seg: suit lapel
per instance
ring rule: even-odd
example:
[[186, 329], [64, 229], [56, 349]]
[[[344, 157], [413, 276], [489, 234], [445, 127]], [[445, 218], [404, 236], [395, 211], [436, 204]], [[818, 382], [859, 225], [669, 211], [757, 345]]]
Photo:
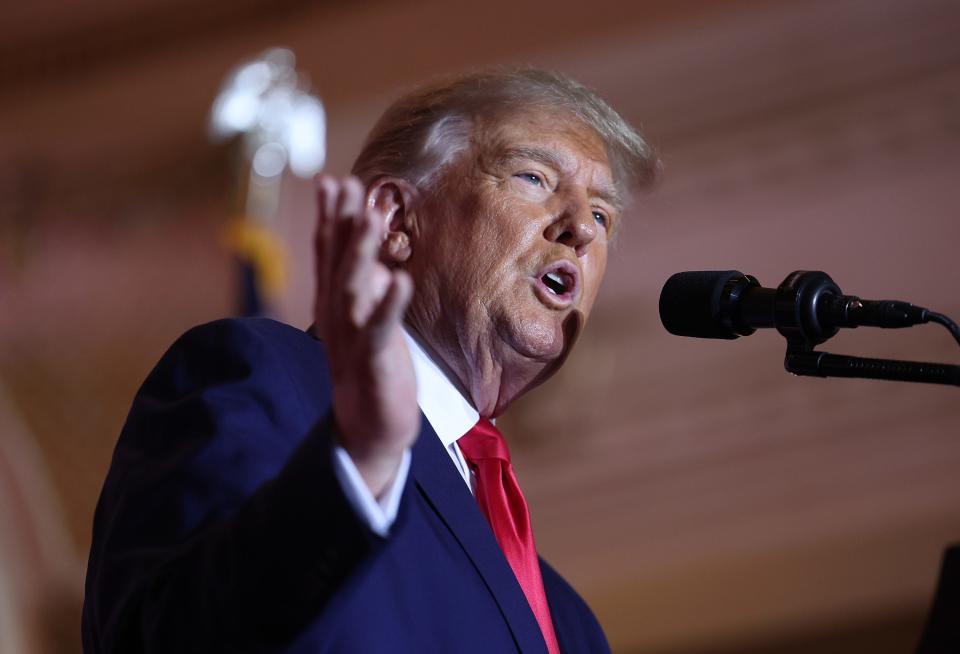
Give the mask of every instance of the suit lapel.
[[413, 449], [412, 473], [418, 489], [460, 544], [491, 592], [509, 626], [520, 651], [526, 653], [545, 652], [546, 648], [541, 632], [522, 590], [499, 547], [484, 517], [440, 440], [423, 414], [420, 435]]

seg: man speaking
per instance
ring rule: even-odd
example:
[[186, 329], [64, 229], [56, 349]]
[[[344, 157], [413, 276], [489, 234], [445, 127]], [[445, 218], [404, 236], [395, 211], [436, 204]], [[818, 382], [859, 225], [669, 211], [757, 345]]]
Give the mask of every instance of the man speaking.
[[397, 100], [374, 127], [348, 179], [318, 178], [315, 322], [309, 332], [264, 319], [219, 321], [193, 329], [176, 342], [143, 383], [121, 435], [95, 516], [82, 623], [86, 654], [220, 652], [525, 652], [602, 652], [610, 650], [595, 618], [577, 593], [536, 553], [528, 510], [511, 467], [507, 445], [492, 421], [518, 397], [556, 373], [579, 337], [604, 275], [608, 250], [631, 190], [652, 180], [657, 162], [643, 138], [600, 98], [570, 78], [522, 67], [469, 74], [421, 88]]

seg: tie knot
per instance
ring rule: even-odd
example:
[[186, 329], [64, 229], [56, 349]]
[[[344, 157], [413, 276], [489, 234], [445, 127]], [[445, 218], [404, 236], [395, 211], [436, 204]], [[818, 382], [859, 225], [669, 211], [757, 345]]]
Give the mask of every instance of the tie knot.
[[508, 448], [504, 438], [497, 428], [489, 420], [481, 418], [464, 436], [458, 440], [458, 444], [466, 459], [471, 463], [483, 459], [499, 459], [509, 462], [510, 458]]

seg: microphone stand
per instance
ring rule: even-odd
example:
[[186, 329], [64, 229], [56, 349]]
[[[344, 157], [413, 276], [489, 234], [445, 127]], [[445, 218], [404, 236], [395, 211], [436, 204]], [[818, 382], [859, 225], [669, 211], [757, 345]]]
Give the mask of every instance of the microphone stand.
[[787, 371], [796, 375], [826, 377], [867, 378], [900, 381], [930, 383], [960, 386], [960, 366], [936, 363], [860, 357], [834, 354], [815, 350], [807, 344], [799, 345], [788, 343], [784, 364]]
[[[784, 368], [795, 375], [826, 377], [864, 378], [960, 386], [960, 366], [947, 364], [871, 358], [833, 354], [813, 349], [838, 333], [836, 327], [824, 327], [817, 312], [818, 301], [825, 295], [843, 295], [840, 290], [829, 276], [821, 272], [797, 271], [788, 276], [777, 289], [774, 310], [776, 328], [787, 340]], [[955, 324], [952, 330], [956, 338]]]

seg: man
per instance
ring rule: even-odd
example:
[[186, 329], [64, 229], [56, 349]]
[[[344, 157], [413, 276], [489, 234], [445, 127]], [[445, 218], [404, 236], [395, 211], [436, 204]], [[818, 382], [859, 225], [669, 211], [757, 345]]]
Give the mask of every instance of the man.
[[603, 632], [581, 598], [536, 554], [527, 512], [501, 437], [490, 421], [559, 368], [576, 341], [592, 307], [629, 191], [652, 178], [657, 163], [645, 141], [597, 96], [570, 79], [530, 68], [473, 73], [415, 91], [392, 105], [373, 130], [348, 179], [319, 178], [315, 323], [309, 334], [267, 320], [221, 321], [190, 330], [165, 355], [139, 391], [116, 451], [95, 518], [83, 621], [86, 652], [608, 652]]

